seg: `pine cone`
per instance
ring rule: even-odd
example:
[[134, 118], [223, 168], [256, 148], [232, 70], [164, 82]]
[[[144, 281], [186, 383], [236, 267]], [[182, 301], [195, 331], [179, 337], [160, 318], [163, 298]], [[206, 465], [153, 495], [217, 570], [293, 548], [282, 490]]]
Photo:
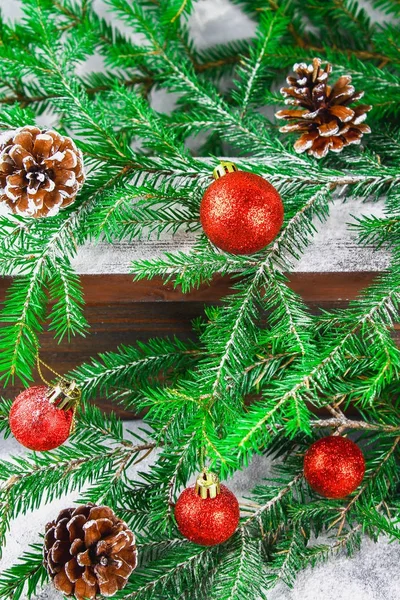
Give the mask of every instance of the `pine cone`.
[[26, 126], [12, 131], [7, 131], [0, 136], [0, 201], [5, 203], [11, 208], [12, 212], [24, 216], [39, 217], [52, 216], [58, 213], [59, 209], [67, 206], [73, 202], [85, 179], [82, 155], [71, 138], [62, 136], [53, 130], [42, 130], [34, 126]]
[[295, 76], [288, 76], [287, 81], [289, 86], [281, 89], [282, 94], [286, 99], [284, 104], [302, 107], [298, 109], [286, 109], [276, 112], [276, 118], [290, 120], [291, 123], [280, 128], [280, 132], [302, 132], [301, 136], [294, 145], [295, 149], [299, 154], [305, 152], [317, 158], [322, 158], [331, 150], [338, 153], [346, 146], [352, 144], [359, 144], [363, 135], [371, 132], [369, 126], [363, 123], [372, 107], [368, 105], [360, 105], [350, 108], [351, 103], [363, 97], [364, 92], [356, 92], [351, 83], [351, 76], [341, 76], [332, 87], [328, 85], [328, 79], [333, 67], [329, 63], [325, 69], [321, 68], [321, 59], [315, 58], [312, 65], [302, 63], [294, 65]]
[[98, 593], [104, 596], [112, 596], [119, 590], [124, 588], [130, 575], [137, 565], [137, 552], [134, 535], [128, 528], [127, 524], [118, 518], [109, 507], [89, 504], [84, 506], [62, 510], [55, 521], [47, 524], [44, 542], [44, 559], [45, 565], [56, 589], [68, 596], [73, 595], [79, 600], [95, 598]]

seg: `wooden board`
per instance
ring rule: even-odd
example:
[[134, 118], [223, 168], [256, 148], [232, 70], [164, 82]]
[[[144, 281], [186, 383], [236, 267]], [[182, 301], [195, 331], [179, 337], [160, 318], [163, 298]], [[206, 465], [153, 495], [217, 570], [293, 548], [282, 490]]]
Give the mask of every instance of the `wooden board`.
[[[130, 273], [132, 260], [154, 258], [167, 252], [190, 251], [197, 236], [193, 233], [178, 232], [173, 236], [167, 233], [157, 239], [91, 244], [81, 247], [73, 261], [74, 268], [81, 274], [86, 302], [85, 313], [91, 327], [87, 338], [75, 338], [71, 344], [64, 342], [58, 346], [51, 333], [45, 332], [41, 338], [41, 358], [64, 374], [99, 353], [116, 349], [119, 344], [132, 344], [137, 341], [167, 335], [185, 339], [193, 335], [191, 325], [193, 319], [204, 314], [204, 306], [219, 303], [231, 290], [231, 278], [216, 276], [210, 286], [204, 286], [185, 295], [171, 283], [164, 286], [161, 278], [133, 283]], [[388, 267], [390, 256], [386, 249], [375, 250], [372, 246], [359, 246], [355, 231], [347, 226], [354, 220], [353, 215], [383, 215], [383, 203], [365, 203], [354, 197], [346, 201], [338, 196], [330, 206], [330, 212], [326, 223], [315, 222], [315, 235], [299, 261], [294, 264], [289, 280], [292, 288], [302, 296], [313, 313], [322, 308], [342, 307], [364, 287], [370, 284], [376, 274]], [[11, 398], [22, 389], [17, 382], [5, 390], [4, 395]], [[0, 280], [0, 305], [3, 301], [10, 279]], [[97, 401], [106, 410], [112, 409], [110, 403], [104, 398]], [[120, 411], [121, 415], [128, 418], [131, 414]]]
[[[62, 373], [69, 371], [99, 353], [116, 349], [119, 344], [131, 344], [137, 341], [165, 335], [176, 336], [183, 339], [192, 336], [191, 323], [193, 319], [204, 314], [204, 305], [219, 303], [222, 297], [230, 293], [231, 281], [229, 277], [216, 276], [210, 286], [204, 286], [185, 295], [171, 284], [163, 285], [161, 278], [133, 283], [130, 273], [132, 260], [157, 257], [166, 252], [189, 251], [197, 235], [180, 232], [173, 236], [166, 234], [157, 240], [92, 244], [81, 247], [73, 263], [77, 272], [81, 274], [86, 300], [85, 312], [91, 328], [87, 338], [77, 338], [70, 344], [57, 345], [51, 334], [45, 332], [41, 338], [42, 358]], [[382, 216], [384, 203], [365, 203], [358, 199], [337, 197], [330, 207], [330, 215], [325, 223], [315, 222], [315, 235], [299, 261], [293, 265], [293, 271], [289, 278], [291, 287], [302, 296], [313, 313], [320, 308], [342, 307], [362, 289], [371, 283], [375, 275], [388, 267], [390, 254], [383, 247], [377, 251], [371, 246], [362, 247], [357, 242], [356, 232], [347, 225], [354, 220], [354, 216], [369, 215]], [[0, 306], [3, 301], [10, 279], [0, 280]], [[4, 396], [12, 398], [22, 387], [17, 383], [5, 390]], [[111, 408], [106, 398], [98, 402], [106, 409]], [[122, 412], [125, 417], [132, 416]]]
[[[314, 222], [315, 232], [310, 243], [299, 260], [294, 262], [292, 271], [296, 273], [351, 272], [374, 272], [386, 269], [390, 260], [389, 252], [383, 248], [376, 250], [371, 246], [362, 246], [358, 244], [356, 231], [348, 225], [355, 222], [354, 215], [358, 217], [365, 215], [379, 217], [383, 215], [383, 201], [375, 203], [365, 202], [358, 198], [351, 198], [337, 197], [329, 207], [330, 211], [326, 222], [322, 223], [315, 218]], [[159, 239], [149, 239], [116, 242], [109, 244], [104, 242], [87, 244], [79, 249], [77, 257], [72, 261], [77, 273], [88, 275], [107, 274], [125, 274], [130, 272], [132, 261], [160, 257], [166, 252], [173, 253], [179, 251], [187, 253], [196, 241], [198, 234], [179, 231], [173, 236], [169, 233], [162, 234]]]
[[[131, 344], [139, 340], [145, 341], [153, 337], [175, 335], [182, 340], [193, 336], [191, 325], [193, 319], [204, 314], [204, 306], [219, 303], [222, 297], [230, 293], [232, 281], [229, 277], [216, 276], [210, 286], [203, 286], [198, 290], [185, 295], [171, 284], [164, 285], [161, 279], [133, 283], [130, 275], [87, 275], [82, 277], [86, 303], [85, 312], [91, 327], [89, 334], [84, 338], [80, 337], [74, 338], [71, 344], [65, 343], [58, 346], [51, 333], [46, 332], [41, 336], [42, 358], [61, 373], [65, 373], [99, 353], [116, 349], [119, 344]], [[371, 283], [376, 273], [359, 273], [294, 273], [289, 276], [290, 287], [303, 297], [313, 313], [317, 312], [319, 308], [343, 307], [365, 287]], [[14, 386], [10, 386], [1, 394], [5, 397], [12, 398], [23, 388], [17, 382]], [[9, 278], [0, 279], [0, 300], [4, 298], [5, 291], [11, 281]], [[105, 397], [98, 402], [106, 411], [112, 407]], [[132, 418], [132, 414], [120, 411], [121, 417]], [[400, 330], [396, 329], [395, 334], [400, 346]]]

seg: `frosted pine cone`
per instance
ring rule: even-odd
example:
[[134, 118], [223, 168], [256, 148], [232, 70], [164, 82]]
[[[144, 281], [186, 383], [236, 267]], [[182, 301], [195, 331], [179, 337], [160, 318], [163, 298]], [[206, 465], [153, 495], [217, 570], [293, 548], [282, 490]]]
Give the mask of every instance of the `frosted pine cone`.
[[295, 106], [299, 108], [279, 110], [276, 114], [276, 118], [289, 120], [290, 123], [280, 128], [281, 132], [298, 132], [302, 134], [295, 144], [295, 150], [299, 153], [305, 152], [317, 158], [325, 157], [329, 150], [339, 152], [346, 146], [352, 144], [359, 144], [363, 135], [371, 132], [369, 126], [364, 123], [368, 112], [373, 107], [369, 105], [357, 105], [353, 107], [348, 106], [363, 97], [364, 92], [357, 92], [351, 84], [352, 78], [348, 76], [341, 76], [332, 87], [327, 83], [333, 67], [329, 63], [325, 69], [321, 68], [321, 59], [315, 58], [312, 65], [302, 63], [294, 65], [295, 76], [289, 76], [287, 80], [289, 87], [281, 88], [281, 92], [285, 99], [285, 104]]
[[68, 596], [73, 595], [79, 600], [94, 599], [99, 593], [103, 596], [112, 596], [119, 590], [124, 588], [137, 563], [137, 552], [134, 535], [124, 521], [120, 520], [109, 507], [89, 505], [66, 509], [60, 512], [56, 520], [47, 524], [44, 542], [44, 559], [45, 565], [56, 589]]
[[26, 126], [12, 131], [7, 131], [0, 136], [0, 202], [5, 202], [15, 214], [33, 217], [53, 216], [58, 213], [59, 209], [70, 205], [74, 200], [85, 179], [82, 155], [71, 138], [63, 136], [52, 130], [42, 130], [34, 126]]

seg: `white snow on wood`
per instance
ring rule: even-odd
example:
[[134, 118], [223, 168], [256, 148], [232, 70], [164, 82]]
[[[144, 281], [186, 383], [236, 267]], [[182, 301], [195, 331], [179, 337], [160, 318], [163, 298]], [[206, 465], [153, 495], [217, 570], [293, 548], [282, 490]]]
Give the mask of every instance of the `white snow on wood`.
[[[357, 244], [356, 233], [348, 227], [348, 223], [354, 222], [353, 215], [360, 217], [361, 214], [383, 216], [383, 203], [363, 203], [359, 200], [352, 199], [344, 203], [338, 200], [331, 206], [329, 218], [325, 224], [315, 220], [316, 233], [301, 259], [296, 263], [293, 270], [297, 272], [381, 271], [388, 267], [390, 256], [387, 250], [377, 250], [369, 246], [363, 247]], [[106, 243], [89, 244], [79, 249], [77, 257], [73, 261], [74, 266], [80, 274], [121, 274], [130, 272], [130, 266], [133, 260], [146, 259], [162, 256], [164, 252], [190, 251], [196, 239], [196, 233], [188, 234], [181, 232], [174, 236], [165, 233], [159, 240], [147, 240], [116, 243], [112, 246]]]

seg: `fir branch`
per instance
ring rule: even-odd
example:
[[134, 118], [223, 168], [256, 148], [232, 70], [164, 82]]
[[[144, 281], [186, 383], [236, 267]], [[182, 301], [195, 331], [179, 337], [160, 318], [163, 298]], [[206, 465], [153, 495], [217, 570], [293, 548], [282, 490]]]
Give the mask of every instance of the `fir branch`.
[[[65, 217], [61, 215], [52, 219], [51, 226], [48, 222], [43, 230], [35, 220], [26, 223], [21, 219], [21, 225], [11, 230], [6, 225], [6, 245], [8, 239], [12, 240], [12, 247], [21, 247], [25, 255], [27, 246], [36, 251], [27, 263], [25, 256], [13, 266], [19, 266], [24, 275], [16, 278], [12, 284], [1, 317], [1, 321], [12, 324], [2, 328], [1, 334], [4, 341], [5, 350], [0, 354], [0, 368], [6, 381], [18, 375], [25, 384], [30, 380], [32, 367], [37, 350], [35, 332], [40, 333], [41, 327], [40, 323], [44, 321], [47, 302], [45, 293], [48, 279], [59, 278], [59, 274], [54, 274], [54, 265], [57, 261], [56, 256], [75, 255], [77, 237], [81, 243], [86, 240], [88, 233], [85, 227], [80, 234], [80, 226], [83, 222], [87, 212], [96, 201], [98, 196], [128, 174], [130, 169], [125, 167], [110, 176], [107, 171], [106, 181], [92, 191], [89, 187], [87, 200]], [[80, 307], [81, 299], [75, 276], [70, 272], [74, 282], [75, 331], [84, 331], [84, 319]], [[61, 319], [69, 300], [65, 297], [60, 299], [58, 307], [53, 315], [56, 319]], [[57, 327], [65, 329], [66, 325], [65, 321], [59, 320]], [[42, 236], [42, 242], [38, 248], [37, 235]]]
[[263, 80], [263, 73], [266, 69], [265, 65], [267, 56], [275, 51], [279, 47], [281, 39], [287, 28], [289, 20], [283, 16], [284, 11], [282, 6], [282, 11], [273, 13], [266, 12], [262, 14], [256, 36], [256, 45], [250, 49], [250, 55], [249, 59], [241, 59], [243, 63], [237, 75], [243, 84], [244, 82], [243, 91], [235, 93], [233, 97], [240, 108], [240, 119], [243, 120], [250, 102], [256, 102], [257, 98], [257, 89], [260, 85], [265, 83]]
[[357, 232], [360, 243], [364, 245], [371, 245], [378, 249], [385, 245], [391, 245], [395, 243], [398, 238], [400, 231], [400, 217], [394, 216], [385, 218], [383, 217], [379, 218], [374, 216], [364, 216], [360, 218], [355, 218], [355, 222], [352, 226]]
[[194, 206], [197, 208], [193, 189], [189, 186], [176, 191], [171, 185], [160, 185], [158, 189], [148, 186], [130, 186], [126, 185], [102, 196], [95, 209], [89, 216], [88, 227], [98, 238], [103, 237], [109, 242], [119, 239], [137, 239], [158, 237], [165, 232], [170, 232], [174, 234], [180, 229], [188, 231], [197, 230], [200, 226], [198, 216], [193, 215]]
[[[174, 379], [179, 372], [190, 365], [200, 357], [200, 351], [190, 342], [184, 343], [176, 339], [156, 339], [150, 340], [146, 343], [138, 342], [136, 346], [121, 346], [118, 351], [101, 354], [89, 364], [83, 364], [71, 373], [71, 377], [77, 381], [83, 392], [85, 397], [89, 398], [96, 394], [108, 394], [115, 390], [128, 385], [132, 389], [135, 385], [144, 388], [159, 381], [160, 375]], [[175, 373], [170, 373], [171, 369]]]
[[19, 562], [1, 573], [0, 578], [0, 598], [10, 598], [13, 600], [19, 600], [23, 595], [30, 598], [36, 594], [38, 587], [42, 587], [48, 578], [47, 572], [43, 564], [43, 549], [42, 544], [34, 544], [30, 546], [30, 551], [25, 552], [20, 558]]
[[[74, 440], [89, 442], [92, 436], [95, 441], [98, 441], [100, 433], [101, 438], [105, 438], [108, 442], [121, 444], [128, 447], [133, 446], [125, 438], [123, 430], [123, 425], [121, 419], [117, 417], [113, 412], [106, 416], [103, 412], [97, 407], [84, 401], [83, 408], [79, 409], [75, 432], [74, 433]], [[137, 450], [140, 451], [142, 447], [138, 447]]]
[[7, 293], [6, 302], [1, 314], [2, 323], [10, 323], [10, 325], [3, 327], [0, 333], [1, 344], [3, 349], [0, 355], [0, 371], [3, 372], [2, 378], [7, 383], [9, 379], [13, 380], [17, 374], [25, 384], [31, 379], [31, 371], [36, 353], [36, 334], [42, 330], [41, 323], [44, 319], [47, 301], [45, 292], [46, 288], [43, 273], [47, 255], [43, 254], [25, 276], [16, 278]]
[[173, 24], [177, 21], [179, 21], [182, 17], [186, 17], [190, 15], [193, 9], [194, 4], [192, 0], [175, 0], [169, 1], [161, 0], [160, 4], [161, 12], [161, 22], [165, 24]]
[[358, 524], [341, 535], [334, 544], [317, 545], [309, 546], [306, 551], [305, 556], [306, 559], [303, 566], [315, 566], [330, 559], [331, 558], [346, 550], [348, 555], [351, 556], [360, 549], [361, 543], [361, 535], [362, 525]]
[[[277, 489], [271, 488], [273, 487], [267, 489], [259, 487], [254, 490], [255, 497], [258, 497], [268, 491], [268, 496], [275, 492], [273, 496], [268, 498], [267, 502], [262, 505], [254, 512], [242, 522], [240, 526], [244, 528], [254, 524], [255, 521], [260, 522], [260, 518], [267, 514], [277, 506], [288, 494], [292, 494], [297, 485], [303, 479], [303, 473], [297, 473], [288, 483], [287, 481], [283, 487]], [[261, 535], [264, 535], [263, 530]]]
[[47, 502], [55, 498], [60, 497], [72, 489], [79, 489], [86, 482], [93, 483], [105, 473], [114, 471], [116, 465], [126, 456], [137, 456], [138, 452], [155, 447], [147, 444], [131, 445], [122, 444], [109, 448], [92, 435], [88, 440], [78, 439], [67, 446], [63, 446], [53, 451], [40, 455], [29, 455], [25, 457], [14, 457], [9, 461], [2, 461], [0, 479], [0, 504], [2, 518], [0, 522], [0, 530], [6, 527], [9, 519], [20, 514], [38, 508], [43, 501]]
[[[276, 148], [270, 137], [253, 124], [245, 125], [239, 124], [237, 119], [213, 88], [209, 85], [201, 85], [196, 77], [190, 64], [177, 63], [165, 48], [154, 23], [137, 7], [132, 7], [124, 0], [109, 0], [119, 15], [129, 23], [134, 24], [147, 38], [154, 50], [155, 55], [161, 59], [167, 68], [163, 83], [171, 90], [189, 95], [192, 103], [196, 102], [200, 110], [207, 110], [213, 115], [215, 120], [222, 121], [221, 134], [232, 143], [240, 144], [244, 139], [251, 141], [254, 153], [258, 145], [264, 154], [267, 148], [271, 154], [270, 162], [276, 154]], [[288, 169], [297, 170], [300, 174], [305, 168], [312, 169], [312, 166], [307, 159], [290, 153], [281, 147], [279, 152], [280, 164], [284, 161]]]
[[[232, 448], [239, 448], [239, 452], [249, 452], [251, 448], [257, 448], [261, 441], [261, 432], [270, 421], [273, 425], [275, 419], [284, 405], [298, 397], [303, 397], [314, 403], [317, 401], [313, 393], [317, 385], [320, 391], [327, 373], [332, 377], [335, 372], [335, 377], [339, 376], [338, 369], [340, 358], [347, 346], [358, 334], [360, 329], [364, 324], [374, 322], [378, 324], [382, 318], [385, 324], [394, 317], [398, 300], [398, 293], [397, 280], [383, 277], [382, 285], [377, 283], [380, 294], [375, 295], [376, 288], [372, 287], [370, 293], [361, 298], [358, 304], [362, 306], [362, 315], [355, 321], [349, 321], [349, 329], [345, 329], [341, 335], [337, 337], [333, 345], [325, 356], [316, 360], [311, 368], [305, 375], [303, 368], [299, 379], [288, 377], [284, 386], [278, 381], [269, 395], [270, 401], [267, 403], [263, 403], [243, 418], [243, 426], [240, 422], [236, 424], [236, 431], [232, 435]], [[363, 311], [369, 306], [368, 312]], [[237, 432], [242, 428], [242, 434]], [[334, 364], [334, 373], [332, 370]]]
[[[286, 240], [292, 239], [299, 249], [307, 243], [307, 234], [294, 241], [293, 233], [297, 228], [299, 222], [306, 222], [316, 211], [323, 219], [326, 209], [326, 194], [319, 189], [303, 206], [288, 223], [273, 245], [268, 248], [257, 269], [253, 271], [237, 286], [238, 293], [228, 301], [227, 305], [215, 322], [210, 325], [203, 337], [206, 342], [220, 357], [212, 362], [210, 390], [211, 403], [221, 396], [221, 391], [226, 388], [227, 380], [234, 382], [238, 379], [235, 373], [241, 372], [249, 366], [248, 359], [256, 339], [250, 335], [255, 329], [258, 306], [272, 305], [279, 312], [271, 320], [282, 321], [282, 305], [286, 314], [283, 323], [288, 319], [288, 332], [295, 337], [296, 344], [293, 348], [294, 353], [300, 351], [304, 353], [306, 345], [310, 345], [310, 337], [307, 331], [308, 318], [306, 312], [294, 294], [289, 293], [273, 263], [275, 253], [279, 253]], [[297, 315], [289, 306], [289, 298], [298, 308]], [[296, 425], [304, 422], [302, 417], [297, 412]], [[260, 290], [265, 291], [265, 298], [261, 301]], [[221, 330], [226, 330], [226, 338], [222, 337]], [[293, 248], [291, 254], [296, 255]]]
[[379, 431], [396, 436], [400, 431], [400, 427], [395, 426], [382, 423], [372, 423], [365, 421], [359, 421], [347, 418], [343, 415], [342, 417], [313, 420], [310, 425], [314, 428], [321, 429], [325, 428], [340, 429], [341, 432], [346, 431], [358, 430], [367, 431]]
[[149, 563], [145, 567], [136, 571], [135, 576], [125, 589], [116, 596], [117, 600], [121, 598], [125, 600], [151, 600], [157, 594], [162, 597], [168, 594], [176, 594], [176, 589], [182, 589], [182, 581], [188, 587], [194, 588], [202, 573], [212, 567], [218, 554], [218, 549], [204, 548], [188, 543], [174, 549], [164, 557]]
[[[363, 483], [357, 492], [346, 505], [341, 509], [339, 518], [331, 524], [331, 527], [338, 525], [338, 533], [340, 534], [344, 526], [346, 521], [350, 516], [352, 510], [356, 508], [361, 498], [368, 488], [372, 487], [375, 488], [375, 499], [384, 500], [384, 498], [379, 497], [379, 493], [378, 478], [390, 460], [400, 441], [400, 436], [397, 436], [392, 443], [387, 451], [378, 459], [378, 463], [374, 470], [367, 474]], [[390, 478], [383, 489], [385, 496], [387, 493], [387, 489], [390, 485]]]
[[0, 401], [0, 431], [4, 436], [5, 438], [9, 437], [11, 432], [9, 426], [9, 412], [11, 407], [12, 401], [1, 398]]
[[[175, 496], [179, 488], [192, 474], [194, 470], [193, 458], [197, 459], [196, 431], [192, 424], [191, 431], [189, 426], [186, 433], [179, 438], [179, 448], [174, 448], [166, 444], [157, 459], [157, 461], [150, 474], [141, 473], [142, 478], [147, 482], [146, 487], [154, 490], [151, 496], [150, 504], [151, 508], [148, 517], [148, 527], [153, 531], [158, 531], [162, 533], [166, 531], [170, 531], [173, 524], [173, 509]], [[140, 494], [142, 493], [141, 486], [137, 486], [135, 491]]]
[[83, 293], [78, 275], [74, 272], [67, 258], [56, 256], [51, 260], [53, 276], [49, 288], [50, 299], [56, 300], [49, 317], [51, 323], [50, 328], [55, 331], [56, 336], [60, 341], [66, 335], [69, 341], [72, 335], [83, 335], [87, 332], [88, 324], [83, 314]]
[[390, 541], [400, 541], [400, 533], [396, 523], [396, 519], [394, 513], [389, 509], [385, 503], [381, 503], [377, 506], [367, 507], [365, 506], [358, 508], [359, 519], [364, 523], [368, 523], [366, 528], [370, 533], [370, 535], [375, 537], [383, 533], [388, 536]]
[[399, 16], [400, 14], [400, 6], [398, 0], [373, 0], [374, 7], [375, 6], [383, 10], [389, 14], [394, 14], [395, 16]]
[[212, 600], [252, 600], [259, 595], [260, 590], [259, 583], [264, 567], [262, 560], [261, 546], [259, 541], [250, 539], [245, 534], [242, 528], [230, 542], [225, 555], [220, 562], [212, 583], [212, 591], [209, 597]]
[[267, 584], [269, 588], [274, 587], [280, 579], [290, 587], [292, 587], [294, 583], [296, 575], [299, 569], [303, 567], [302, 561], [305, 547], [305, 541], [304, 537], [298, 529], [293, 525], [283, 538], [275, 550], [274, 559], [269, 566], [270, 571], [267, 576]]
[[131, 270], [137, 280], [159, 276], [163, 276], [165, 284], [173, 279], [174, 287], [180, 286], [185, 294], [194, 288], [198, 288], [203, 283], [209, 283], [217, 272], [223, 275], [230, 273], [236, 273], [248, 265], [249, 259], [223, 254], [210, 247], [209, 243], [202, 239], [189, 253], [180, 252], [172, 253], [166, 252], [162, 258], [136, 260], [132, 262]]

